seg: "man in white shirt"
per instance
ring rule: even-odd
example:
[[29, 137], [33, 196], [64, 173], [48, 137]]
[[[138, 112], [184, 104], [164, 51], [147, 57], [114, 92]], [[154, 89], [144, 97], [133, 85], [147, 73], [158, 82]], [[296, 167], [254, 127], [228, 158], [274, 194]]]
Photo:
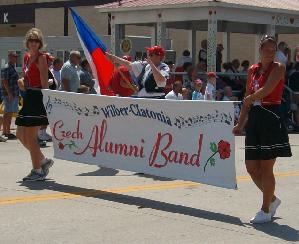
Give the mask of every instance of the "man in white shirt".
[[168, 65], [162, 62], [165, 56], [165, 51], [162, 47], [158, 46], [153, 46], [155, 47], [147, 48], [147, 58], [146, 62], [137, 61], [133, 62], [128, 61], [116, 56], [106, 52], [106, 56], [113, 62], [121, 65], [125, 65], [128, 69], [133, 71], [134, 75], [138, 78], [139, 91], [137, 96], [141, 98], [164, 98], [164, 87], [166, 86], [166, 82], [169, 77], [169, 69]]
[[63, 65], [63, 63], [61, 59], [57, 58], [55, 58], [53, 62], [52, 68], [50, 70], [54, 77], [56, 82], [57, 82], [57, 88], [55, 89], [60, 90], [61, 88], [61, 69]]
[[213, 72], [209, 72], [207, 75], [208, 79], [207, 80], [207, 85], [205, 91], [204, 100], [216, 101], [216, 79], [217, 77], [215, 73]]
[[290, 64], [291, 62], [291, 51], [288, 46], [285, 42], [280, 42], [278, 45], [278, 49], [276, 53], [276, 61], [285, 65], [286, 66]]
[[183, 100], [183, 97], [181, 93], [182, 93], [182, 86], [183, 88], [181, 81], [176, 81], [173, 85], [173, 90], [168, 93], [165, 97], [165, 99], [174, 100]]

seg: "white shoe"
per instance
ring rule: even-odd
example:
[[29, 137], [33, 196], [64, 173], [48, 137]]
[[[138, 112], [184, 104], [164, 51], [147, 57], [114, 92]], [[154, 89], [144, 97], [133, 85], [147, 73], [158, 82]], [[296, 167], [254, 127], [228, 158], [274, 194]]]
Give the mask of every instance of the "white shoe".
[[272, 220], [271, 213], [266, 213], [262, 210], [260, 210], [256, 215], [255, 217], [250, 220], [251, 223], [256, 224], [260, 224], [270, 222]]
[[276, 213], [277, 208], [280, 206], [281, 202], [281, 201], [277, 196], [275, 200], [276, 201], [271, 202], [270, 209], [271, 216], [273, 217]]
[[3, 135], [0, 135], [0, 142], [5, 142], [9, 139]]

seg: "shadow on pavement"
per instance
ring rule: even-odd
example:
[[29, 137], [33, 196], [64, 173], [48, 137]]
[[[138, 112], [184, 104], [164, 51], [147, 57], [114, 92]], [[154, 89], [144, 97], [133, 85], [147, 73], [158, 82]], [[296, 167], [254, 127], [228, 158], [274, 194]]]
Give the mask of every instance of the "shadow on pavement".
[[115, 176], [118, 172], [119, 174], [119, 171], [111, 168], [108, 168], [99, 166], [99, 169], [95, 171], [84, 173], [79, 174], [76, 176]]
[[155, 176], [147, 174], [141, 173], [135, 173], [134, 175], [139, 177], [148, 178], [158, 181], [174, 181], [174, 179], [167, 178], [165, 177]]
[[226, 223], [241, 226], [245, 226], [238, 217], [236, 217], [220, 213], [213, 212], [180, 205], [163, 202], [144, 198], [140, 197], [131, 196], [122, 194], [99, 190], [90, 189], [56, 183], [55, 181], [46, 181], [44, 182], [19, 182], [21, 186], [24, 186], [31, 190], [50, 190], [63, 193], [70, 193], [76, 195], [87, 197], [90, 197], [113, 202], [130, 205], [133, 205], [140, 209], [143, 208], [147, 208], [171, 213], [175, 213], [194, 217]]
[[275, 222], [270, 222], [270, 223], [259, 225], [253, 225], [253, 229], [254, 228], [259, 231], [263, 232], [268, 235], [272, 237], [276, 237], [286, 241], [294, 242], [298, 242], [299, 240], [299, 231], [287, 225], [281, 225]]

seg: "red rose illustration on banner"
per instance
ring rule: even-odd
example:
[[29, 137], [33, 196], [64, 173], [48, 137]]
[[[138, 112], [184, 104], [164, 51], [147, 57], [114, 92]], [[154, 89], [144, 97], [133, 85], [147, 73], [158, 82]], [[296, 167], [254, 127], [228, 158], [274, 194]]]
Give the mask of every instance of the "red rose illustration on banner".
[[218, 151], [221, 159], [225, 160], [226, 159], [230, 157], [231, 150], [230, 148], [230, 144], [228, 142], [221, 140], [218, 144]]
[[204, 167], [204, 173], [206, 170], [206, 168], [209, 163], [211, 166], [215, 166], [216, 162], [215, 164], [216, 161], [214, 157], [217, 153], [219, 153], [219, 157], [223, 160], [230, 158], [231, 151], [230, 144], [229, 142], [222, 140], [218, 142], [218, 148], [217, 145], [215, 142], [211, 142], [210, 144], [210, 148], [213, 154], [210, 156], [206, 163]]
[[58, 145], [60, 150], [64, 150], [64, 146], [65, 147], [63, 143], [59, 142], [59, 144]]

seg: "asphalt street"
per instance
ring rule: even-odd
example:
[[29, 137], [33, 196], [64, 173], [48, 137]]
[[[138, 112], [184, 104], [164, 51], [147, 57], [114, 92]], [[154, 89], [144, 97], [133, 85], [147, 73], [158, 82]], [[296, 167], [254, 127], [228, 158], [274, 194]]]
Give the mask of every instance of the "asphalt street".
[[[236, 137], [236, 162], [239, 190], [228, 190], [196, 183], [169, 179], [147, 175], [142, 175], [130, 172], [60, 160], [55, 160], [55, 164], [50, 172], [49, 179], [44, 182], [25, 183], [20, 180], [30, 171], [30, 156], [17, 140], [0, 144], [0, 244], [37, 243], [85, 243], [162, 243], [267, 243], [295, 243], [299, 241], [299, 191], [299, 135], [290, 135], [294, 157], [279, 159], [275, 167], [277, 183], [277, 195], [281, 198], [282, 203], [273, 222], [262, 225], [250, 225], [249, 220], [259, 209], [261, 205], [261, 195], [250, 179], [246, 171], [244, 163], [244, 137]], [[44, 151], [47, 156], [53, 155], [53, 149], [50, 143]]]

